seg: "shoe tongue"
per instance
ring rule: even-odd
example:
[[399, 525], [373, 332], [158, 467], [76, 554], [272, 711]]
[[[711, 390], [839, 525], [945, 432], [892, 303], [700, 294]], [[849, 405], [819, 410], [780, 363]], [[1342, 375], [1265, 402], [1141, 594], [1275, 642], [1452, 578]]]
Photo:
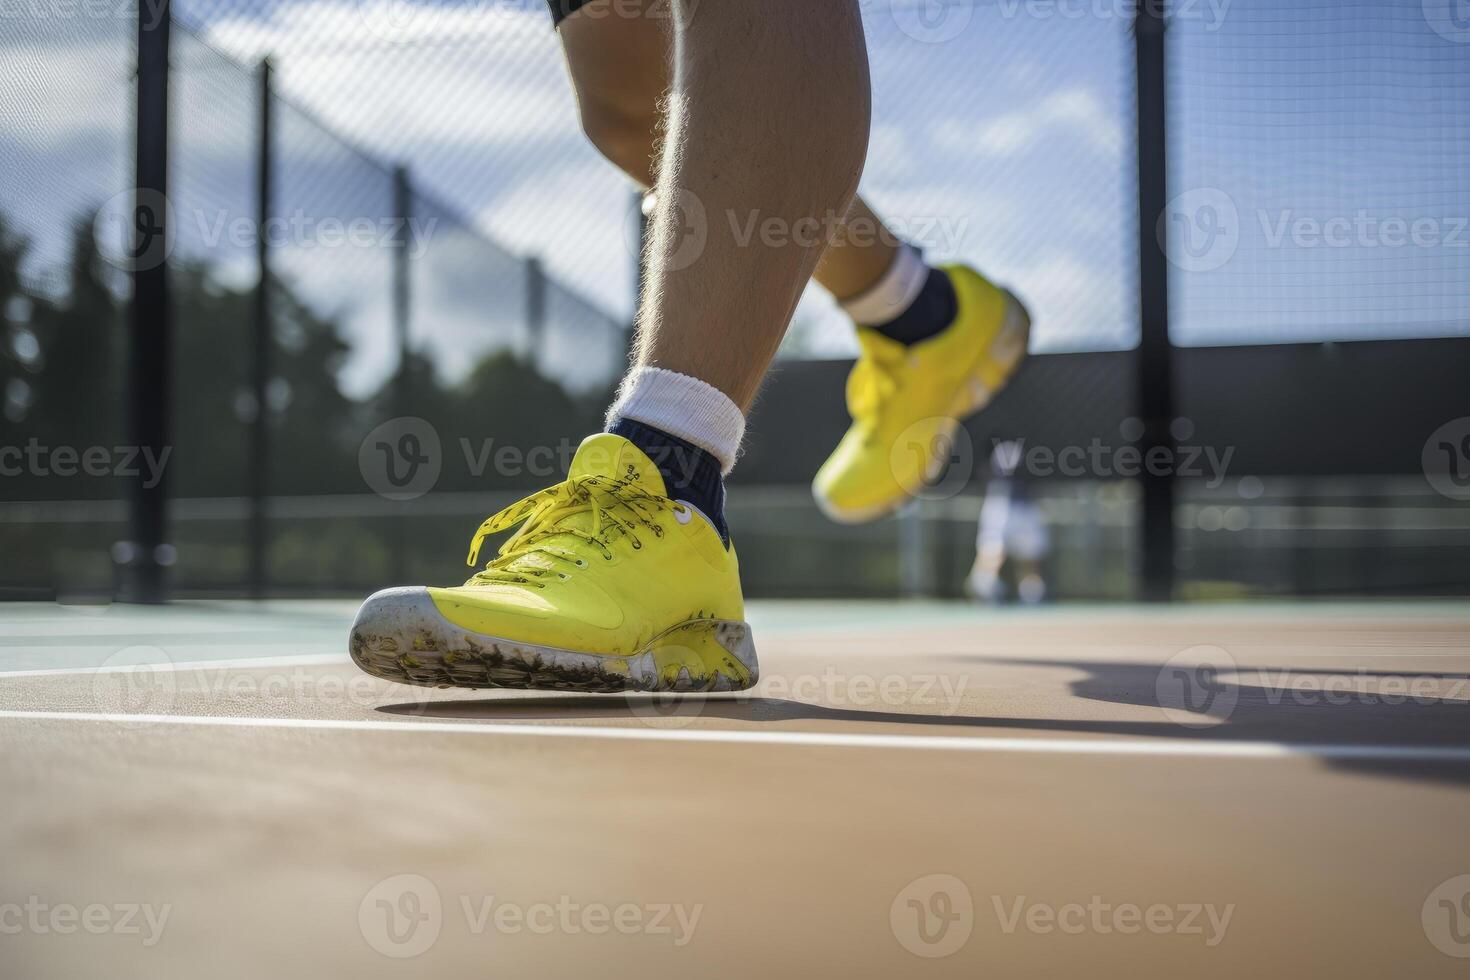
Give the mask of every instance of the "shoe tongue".
[[571, 464], [569, 478], [601, 476], [637, 485], [656, 496], [666, 496], [666, 484], [660, 472], [651, 459], [632, 442], [620, 436], [608, 433], [601, 433], [586, 438], [581, 444]]
[[[666, 496], [665, 483], [660, 472], [646, 454], [630, 441], [620, 436], [604, 433], [588, 437], [583, 441], [574, 457], [568, 474], [569, 478], [600, 476], [635, 484], [648, 492], [661, 496]], [[594, 519], [591, 510], [583, 509], [562, 517], [552, 525], [552, 530], [561, 529], [586, 534], [594, 531]], [[509, 567], [522, 570], [533, 568], [553, 569], [558, 567], [556, 562], [543, 553], [532, 551], [515, 560]], [[552, 534], [544, 543], [556, 543], [574, 549], [582, 544], [582, 539], [573, 535], [559, 536]]]
[[868, 427], [875, 424], [884, 398], [878, 386], [880, 370], [904, 363], [907, 355], [907, 347], [869, 327], [858, 330], [858, 340], [862, 353], [848, 379], [846, 394], [849, 411], [858, 425]]
[[858, 331], [858, 340], [861, 349], [866, 356], [878, 362], [894, 362], [903, 360], [907, 350], [903, 344], [871, 328], [863, 328]]

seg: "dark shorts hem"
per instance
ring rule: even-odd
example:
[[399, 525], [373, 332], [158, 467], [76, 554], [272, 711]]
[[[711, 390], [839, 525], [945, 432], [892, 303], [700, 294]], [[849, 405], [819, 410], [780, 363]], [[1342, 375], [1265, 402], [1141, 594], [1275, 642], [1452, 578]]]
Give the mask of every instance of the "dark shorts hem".
[[548, 0], [554, 26], [559, 25], [562, 20], [589, 2], [591, 0]]

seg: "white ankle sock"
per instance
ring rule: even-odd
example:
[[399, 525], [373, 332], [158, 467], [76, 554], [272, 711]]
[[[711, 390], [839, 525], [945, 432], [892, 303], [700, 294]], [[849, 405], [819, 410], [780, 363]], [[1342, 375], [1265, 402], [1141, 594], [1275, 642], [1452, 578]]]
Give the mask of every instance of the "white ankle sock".
[[858, 326], [868, 327], [879, 326], [888, 323], [907, 311], [922, 291], [930, 271], [918, 250], [906, 244], [900, 247], [890, 267], [875, 285], [866, 291], [841, 303], [842, 307]]
[[730, 473], [738, 456], [745, 426], [745, 418], [738, 406], [727, 396], [716, 388], [694, 377], [651, 366], [637, 366], [627, 375], [620, 386], [618, 396], [608, 412], [607, 421], [609, 425], [618, 418], [626, 418], [659, 429], [709, 452], [720, 462], [723, 473]]

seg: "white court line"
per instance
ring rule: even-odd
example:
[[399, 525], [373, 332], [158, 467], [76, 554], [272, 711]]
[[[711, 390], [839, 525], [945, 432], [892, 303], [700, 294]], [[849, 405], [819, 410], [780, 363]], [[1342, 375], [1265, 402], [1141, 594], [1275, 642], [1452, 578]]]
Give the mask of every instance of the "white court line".
[[348, 653], [325, 653], [208, 660], [185, 659], [177, 661], [171, 659], [145, 663], [35, 669], [7, 670], [0, 668], [0, 681], [14, 677], [34, 677], [79, 674], [139, 672], [158, 670], [178, 671], [220, 668], [238, 669], [280, 665], [295, 666], [327, 665], [337, 663], [347, 664], [351, 662]]
[[0, 710], [0, 720], [51, 720], [112, 723], [132, 726], [163, 725], [241, 728], [275, 728], [324, 731], [442, 733], [528, 737], [726, 744], [756, 744], [843, 748], [900, 749], [1095, 755], [1280, 759], [1284, 758], [1373, 759], [1456, 762], [1470, 762], [1470, 746], [1399, 746], [1256, 742], [1219, 742], [1128, 739], [1052, 739], [973, 736], [932, 736], [711, 729], [666, 729], [581, 726], [274, 718]]

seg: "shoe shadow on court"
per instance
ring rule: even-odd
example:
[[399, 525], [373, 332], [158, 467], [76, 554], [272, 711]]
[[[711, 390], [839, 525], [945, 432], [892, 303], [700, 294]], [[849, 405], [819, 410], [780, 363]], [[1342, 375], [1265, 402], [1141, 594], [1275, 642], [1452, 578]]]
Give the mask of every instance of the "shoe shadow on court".
[[[983, 658], [984, 662], [1002, 667], [1043, 667], [1069, 671], [1068, 691], [1074, 698], [1140, 709], [1155, 717], [1129, 720], [1002, 720], [999, 727], [1058, 732], [1144, 736], [1225, 743], [1244, 742], [1279, 745], [1338, 769], [1403, 778], [1470, 784], [1470, 673], [1341, 669], [1203, 663], [1187, 665], [1086, 661]], [[1454, 751], [1456, 758], [1432, 758], [1433, 751]], [[981, 658], [956, 657], [971, 664]]]
[[[971, 668], [963, 696], [934, 713], [898, 703], [894, 708], [836, 707], [800, 700], [752, 695], [531, 695], [512, 693], [470, 699], [430, 700], [384, 705], [377, 710], [396, 715], [447, 720], [502, 722], [639, 722], [658, 728], [680, 728], [700, 720], [787, 726], [794, 730], [875, 732], [930, 727], [966, 730], [962, 733], [1017, 732], [1158, 738], [1204, 742], [1273, 743], [1347, 771], [1470, 785], [1470, 760], [1417, 757], [1404, 749], [1470, 747], [1470, 673], [1326, 671], [1315, 668], [1256, 666], [1223, 670], [1207, 665], [1178, 668], [1159, 664], [956, 656]], [[985, 671], [1036, 667], [1068, 671], [1067, 689], [1072, 698], [1128, 707], [1128, 718], [1048, 717], [1011, 718], [957, 713], [985, 709]], [[831, 722], [862, 727], [858, 729], [832, 728]]]
[[654, 695], [633, 693], [602, 695], [493, 696], [468, 700], [423, 701], [381, 706], [378, 710], [391, 714], [426, 718], [507, 722], [528, 721], [644, 721], [655, 727], [673, 728], [682, 720], [706, 719], [766, 723], [825, 720], [865, 723], [972, 726], [986, 724], [987, 719], [952, 715], [948, 716], [837, 708], [795, 700], [748, 695]]

